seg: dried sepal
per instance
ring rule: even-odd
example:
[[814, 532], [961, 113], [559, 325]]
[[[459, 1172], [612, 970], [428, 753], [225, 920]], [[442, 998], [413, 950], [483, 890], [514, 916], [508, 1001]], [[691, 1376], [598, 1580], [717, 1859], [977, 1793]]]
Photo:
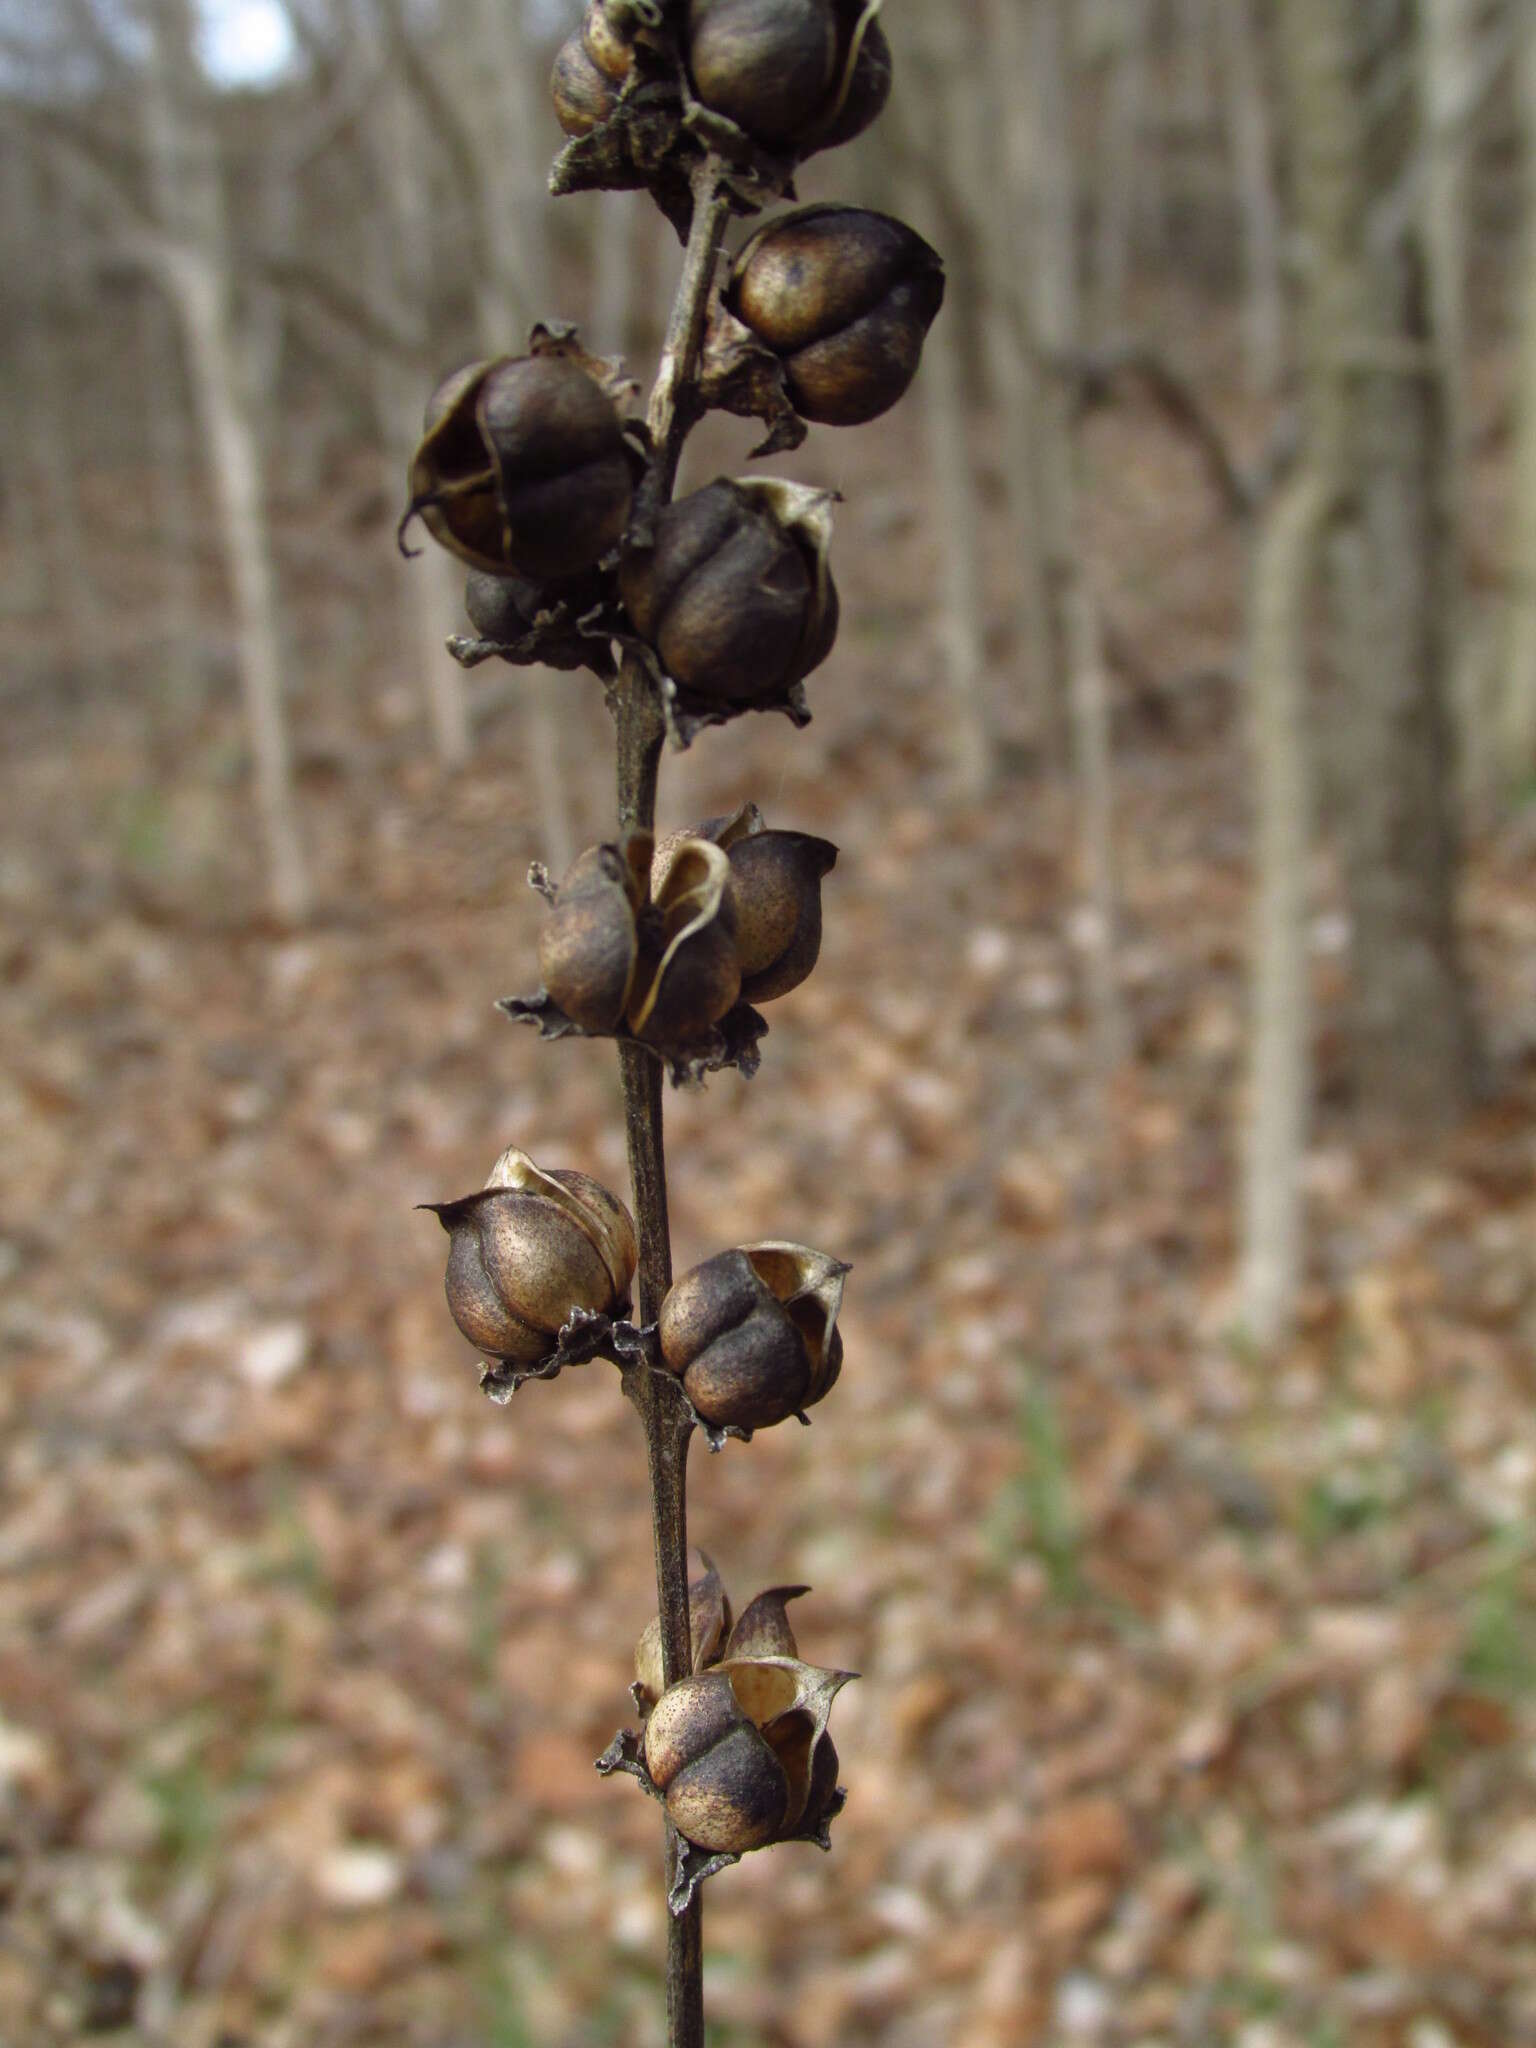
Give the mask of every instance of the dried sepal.
[[697, 394], [703, 409], [725, 411], [733, 416], [760, 419], [769, 431], [748, 453], [753, 460], [800, 447], [809, 431], [790, 398], [783, 360], [717, 297], [710, 302]]
[[724, 1648], [723, 1659], [765, 1657], [798, 1657], [797, 1644], [787, 1616], [787, 1604], [811, 1591], [807, 1585], [768, 1588], [757, 1595], [742, 1612], [731, 1629]]

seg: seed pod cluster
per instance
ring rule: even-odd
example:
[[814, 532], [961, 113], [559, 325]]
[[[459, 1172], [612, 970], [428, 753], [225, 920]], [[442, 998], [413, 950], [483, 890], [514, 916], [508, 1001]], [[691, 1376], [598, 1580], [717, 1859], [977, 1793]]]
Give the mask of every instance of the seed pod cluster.
[[735, 482], [722, 478], [666, 507], [657, 519], [652, 547], [625, 555], [619, 570], [619, 590], [638, 635], [655, 650], [668, 673], [690, 698], [732, 711], [778, 705], [830, 653], [838, 627], [838, 599], [827, 563], [829, 529], [824, 494], [766, 480]]
[[844, 1350], [837, 1326], [847, 1266], [813, 1249], [784, 1241], [772, 1241], [725, 1250], [695, 1267], [674, 1283], [661, 1307], [657, 1333], [664, 1364], [680, 1378], [698, 1416], [716, 1428], [747, 1432], [783, 1421], [820, 1401], [837, 1381]]
[[916, 373], [924, 338], [943, 301], [944, 277], [941, 259], [925, 240], [898, 219], [866, 208], [817, 204], [765, 223], [745, 244], [733, 267], [726, 297], [729, 309], [781, 359], [791, 403], [804, 419], [836, 425], [858, 425], [883, 413], [903, 395]]
[[544, 996], [585, 1033], [608, 1034], [622, 1030], [662, 1048], [699, 1043], [739, 1000], [768, 1001], [796, 987], [815, 967], [821, 936], [820, 881], [835, 863], [837, 848], [813, 835], [769, 830], [754, 804], [670, 837], [654, 850], [651, 834], [640, 833], [584, 850], [554, 890], [538, 946]]
[[696, 95], [706, 106], [732, 120], [755, 140], [780, 153], [801, 156], [849, 141], [872, 123], [890, 95], [891, 62], [888, 42], [864, 0], [689, 0], [687, 15], [687, 60]]
[[756, 1596], [732, 1628], [729, 1603], [710, 1562], [696, 1553], [698, 1568], [689, 1582], [695, 1668], [670, 1688], [661, 1690], [658, 1625], [653, 1622], [637, 1647], [637, 1698], [648, 1712], [642, 1749], [646, 1769], [679, 1833], [701, 1850], [736, 1855], [790, 1838], [820, 1838], [841, 1800], [837, 1789], [838, 1757], [827, 1727], [832, 1701], [852, 1674], [820, 1669], [801, 1661], [785, 1608], [807, 1588], [777, 1587]]
[[443, 380], [428, 403], [425, 433], [411, 464], [409, 517], [418, 512], [435, 538], [473, 568], [496, 575], [518, 574], [539, 581], [569, 576], [593, 565], [616, 544], [625, 530], [633, 495], [633, 466], [619, 410], [594, 377], [568, 356], [552, 353], [475, 363]]
[[431, 1206], [451, 1238], [445, 1284], [450, 1313], [463, 1335], [487, 1357], [513, 1367], [534, 1368], [556, 1354], [560, 1332], [576, 1310], [620, 1317], [628, 1312], [637, 1259], [634, 1224], [627, 1208], [593, 1178], [572, 1169], [543, 1170], [517, 1148], [507, 1148], [496, 1161], [483, 1191], [457, 1200]]

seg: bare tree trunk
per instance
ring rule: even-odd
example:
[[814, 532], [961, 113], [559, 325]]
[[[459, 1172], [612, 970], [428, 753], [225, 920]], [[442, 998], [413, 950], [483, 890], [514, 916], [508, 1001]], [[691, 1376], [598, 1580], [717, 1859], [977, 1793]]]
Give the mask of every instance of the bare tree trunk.
[[990, 92], [990, 128], [997, 156], [980, 191], [992, 197], [984, 248], [988, 271], [984, 334], [989, 376], [1003, 425], [1006, 474], [1014, 552], [1015, 638], [1024, 667], [1017, 696], [1021, 730], [1010, 735], [1050, 752], [1067, 693], [1052, 616], [1050, 510], [1042, 426], [1046, 401], [1030, 297], [1032, 250], [1028, 229], [1029, 110], [1019, 104], [1016, 81], [1025, 75], [1028, 22], [1018, 0], [989, 0], [985, 31], [996, 57], [987, 70]]
[[[949, 701], [948, 740], [952, 786], [960, 800], [975, 803], [984, 796], [994, 772], [996, 743], [984, 653], [983, 595], [979, 570], [980, 539], [961, 350], [960, 308], [952, 302], [941, 314], [925, 341], [922, 392], [930, 468], [937, 502], [940, 642]], [[969, 76], [966, 21], [952, 10], [942, 8], [924, 19], [924, 47], [927, 75], [922, 137], [925, 155], [936, 161], [957, 129], [955, 96]], [[915, 186], [911, 204], [921, 226], [936, 232], [926, 189]]]
[[1506, 572], [1508, 596], [1499, 724], [1503, 736], [1504, 772], [1523, 781], [1536, 772], [1536, 12], [1526, 10], [1519, 64], [1519, 96], [1524, 159], [1522, 243], [1517, 272], [1522, 281], [1519, 356], [1515, 374], [1517, 412], [1509, 559]]
[[1305, 617], [1323, 523], [1334, 490], [1313, 453], [1272, 504], [1255, 551], [1249, 603], [1248, 661], [1255, 805], [1254, 927], [1250, 971], [1249, 1080], [1241, 1223], [1240, 1315], [1252, 1340], [1269, 1347], [1287, 1335], [1303, 1270], [1302, 1173], [1312, 1081], [1307, 943], [1307, 881], [1311, 828]]
[[259, 431], [244, 364], [239, 357], [231, 315], [227, 249], [216, 146], [201, 97], [207, 89], [196, 70], [185, 0], [155, 0], [155, 58], [144, 93], [144, 114], [159, 211], [169, 241], [160, 272], [180, 320], [210, 468], [235, 611], [237, 656], [266, 846], [271, 907], [282, 921], [300, 922], [308, 915], [310, 895], [297, 820], [283, 698], [283, 668], [275, 581], [264, 502]]
[[1464, 368], [1467, 358], [1467, 216], [1472, 116], [1479, 90], [1477, 0], [1419, 0], [1419, 89], [1424, 129], [1423, 194], [1423, 235], [1432, 307], [1432, 331], [1441, 359], [1441, 374], [1454, 469], [1458, 477], [1465, 432]]
[[1286, 0], [1284, 11], [1301, 225], [1307, 242], [1305, 349], [1313, 434], [1346, 451], [1329, 472], [1352, 489], [1333, 552], [1336, 640], [1349, 682], [1336, 745], [1344, 789], [1343, 840], [1354, 931], [1355, 1040], [1361, 1096], [1368, 1107], [1421, 1122], [1451, 1113], [1466, 1101], [1477, 1074], [1477, 1048], [1453, 919], [1458, 860], [1452, 809], [1454, 774], [1446, 705], [1449, 669], [1443, 573], [1451, 544], [1442, 389], [1428, 327], [1427, 287], [1415, 209], [1403, 201], [1415, 139], [1411, 26], [1403, 0], [1386, 0], [1366, 20], [1350, 0]]
[[[1177, 115], [1182, 124], [1192, 129], [1202, 128], [1210, 123], [1212, 111], [1212, 56], [1211, 0], [1176, 0], [1176, 45], [1177, 75], [1174, 96]], [[1230, 0], [1217, 0], [1216, 12], [1221, 12]]]
[[162, 655], [160, 667], [172, 696], [184, 704], [196, 696], [205, 665], [199, 597], [199, 537], [194, 505], [194, 452], [178, 325], [160, 289], [145, 291], [139, 313], [139, 340], [153, 511], [154, 554], [159, 576], [157, 598]]
[[1225, 81], [1224, 105], [1242, 225], [1244, 277], [1244, 342], [1249, 384], [1256, 393], [1267, 397], [1277, 391], [1283, 369], [1284, 301], [1281, 265], [1281, 226], [1275, 178], [1270, 118], [1251, 0], [1222, 0], [1215, 12]]
[[1105, 94], [1099, 172], [1094, 267], [1097, 330], [1102, 337], [1117, 334], [1125, 323], [1126, 289], [1138, 209], [1138, 177], [1142, 152], [1140, 147], [1153, 21], [1151, 0], [1118, 0]]
[[[63, 382], [65, 356], [49, 326], [58, 315], [58, 237], [46, 234], [37, 252], [34, 222], [48, 218], [52, 196], [41, 167], [28, 150], [11, 146], [1, 184], [7, 212], [5, 234], [25, 293], [14, 333], [19, 376], [19, 470], [29, 485], [24, 494], [32, 509], [25, 524], [33, 539], [31, 556], [44, 600], [73, 661], [86, 664], [101, 647], [102, 604], [88, 541], [73, 449], [73, 414]], [[42, 256], [26, 262], [21, 252], [29, 247]]]
[[[374, 170], [383, 190], [386, 204], [373, 212], [371, 242], [375, 291], [381, 303], [400, 307], [420, 322], [423, 356], [429, 356], [428, 332], [436, 300], [430, 182], [424, 166], [417, 107], [390, 82], [383, 87], [370, 134]], [[471, 756], [472, 738], [463, 673], [444, 644], [461, 612], [462, 570], [446, 552], [433, 546], [410, 561], [398, 557], [400, 602], [406, 609], [437, 759], [448, 770], [462, 766]], [[420, 385], [412, 368], [378, 353], [375, 358], [375, 380], [390, 497], [402, 493], [418, 429]]]
[[1081, 506], [1083, 489], [1081, 456], [1073, 413], [1077, 353], [1082, 343], [1076, 225], [1076, 180], [1070, 118], [1073, 80], [1068, 12], [1063, 0], [1034, 0], [1033, 103], [1037, 210], [1032, 269], [1036, 282], [1035, 321], [1047, 362], [1053, 366], [1044, 423], [1055, 557], [1051, 565], [1055, 608], [1068, 679], [1069, 736], [1078, 834], [1077, 861], [1082, 902], [1078, 922], [1086, 957], [1088, 997], [1100, 1095], [1125, 1048], [1126, 1034], [1115, 969], [1117, 916], [1112, 837], [1112, 754], [1109, 700], [1098, 605]]

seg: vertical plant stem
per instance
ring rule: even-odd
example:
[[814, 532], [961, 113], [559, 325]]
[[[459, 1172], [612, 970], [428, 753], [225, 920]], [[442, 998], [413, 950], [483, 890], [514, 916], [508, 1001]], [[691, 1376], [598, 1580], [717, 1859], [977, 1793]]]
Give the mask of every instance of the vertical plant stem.
[[[712, 156], [701, 165], [695, 184], [695, 206], [684, 262], [647, 418], [655, 450], [643, 489], [642, 517], [652, 519], [671, 498], [684, 439], [696, 416], [695, 393], [708, 301], [730, 205], [720, 188], [720, 167]], [[691, 1644], [687, 1578], [686, 1461], [693, 1427], [667, 1380], [641, 1366], [630, 1372], [628, 1389], [642, 1419], [647, 1444], [664, 1681], [669, 1687], [691, 1670]], [[672, 1277], [663, 1132], [663, 1070], [655, 1056], [635, 1044], [620, 1044], [628, 1153], [638, 1237], [639, 1314], [642, 1324], [654, 1324]], [[664, 724], [649, 676], [637, 658], [627, 657], [615, 688], [618, 811], [621, 832], [653, 829]], [[698, 1891], [683, 1915], [668, 1914], [667, 1991], [669, 2048], [703, 2048], [702, 1905]], [[667, 1824], [665, 1876], [670, 1891], [682, 1850], [680, 1837]]]

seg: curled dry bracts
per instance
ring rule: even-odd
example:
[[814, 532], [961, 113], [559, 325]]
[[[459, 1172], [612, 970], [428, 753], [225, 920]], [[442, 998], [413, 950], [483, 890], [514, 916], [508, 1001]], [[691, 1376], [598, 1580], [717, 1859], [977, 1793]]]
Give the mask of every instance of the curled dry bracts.
[[943, 302], [943, 261], [919, 234], [894, 217], [858, 207], [817, 204], [767, 222], [745, 244], [734, 264], [725, 298], [728, 311], [781, 360], [789, 402], [804, 419], [838, 425], [860, 424], [883, 413], [903, 395], [916, 373], [926, 333]]
[[627, 1315], [637, 1260], [635, 1228], [627, 1208], [593, 1178], [573, 1170], [544, 1171], [518, 1148], [507, 1148], [496, 1161], [483, 1191], [454, 1201], [429, 1205], [451, 1238], [445, 1285], [450, 1311], [462, 1334], [513, 1381], [532, 1374], [546, 1376], [562, 1362], [562, 1333], [572, 1326]]
[[722, 1434], [744, 1435], [802, 1413], [829, 1392], [841, 1369], [843, 1346], [837, 1323], [848, 1266], [813, 1249], [788, 1242], [772, 1241], [726, 1250], [683, 1274], [664, 1298], [657, 1326], [663, 1364], [682, 1379], [685, 1392], [715, 1446]]
[[600, 376], [604, 366], [558, 336], [536, 334], [533, 354], [472, 364], [444, 379], [428, 403], [425, 432], [410, 468], [410, 503], [401, 528], [419, 514], [435, 539], [475, 569], [499, 575], [517, 574], [541, 582], [573, 576], [595, 564], [619, 542], [629, 517], [639, 456], [612, 395], [624, 382]]
[[636, 633], [657, 654], [685, 710], [717, 718], [750, 709], [784, 709], [802, 722], [806, 714], [799, 684], [830, 654], [838, 626], [838, 600], [829, 565], [832, 493], [776, 479], [721, 479], [664, 508], [655, 522], [652, 546], [627, 553], [620, 564], [619, 588]]
[[[837, 1786], [838, 1756], [827, 1726], [834, 1696], [854, 1674], [815, 1667], [801, 1660], [787, 1613], [788, 1603], [809, 1589], [797, 1586], [771, 1588], [755, 1597], [732, 1626], [730, 1603], [712, 1563], [700, 1552], [690, 1554], [691, 1671], [669, 1689], [662, 1686], [659, 1624], [653, 1620], [637, 1644], [635, 1698], [647, 1720], [642, 1739], [620, 1736], [598, 1768], [629, 1770], [663, 1801], [677, 1831], [705, 1857], [728, 1860], [784, 1839], [810, 1839], [827, 1848], [829, 1825], [844, 1801]], [[721, 1864], [695, 1860], [686, 1887]]]

